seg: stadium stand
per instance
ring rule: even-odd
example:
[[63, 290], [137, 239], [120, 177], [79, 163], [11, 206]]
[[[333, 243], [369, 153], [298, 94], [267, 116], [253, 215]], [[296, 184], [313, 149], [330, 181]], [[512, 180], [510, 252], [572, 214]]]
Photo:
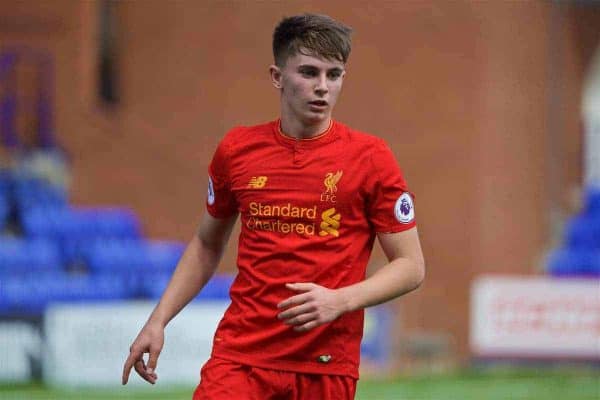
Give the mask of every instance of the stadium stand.
[[44, 238], [60, 242], [66, 264], [70, 266], [82, 262], [84, 248], [90, 243], [101, 240], [120, 239], [141, 239], [140, 222], [136, 215], [130, 210], [123, 208], [86, 208], [65, 206], [63, 207], [37, 207], [21, 211], [21, 224], [25, 236], [29, 238]]
[[[159, 299], [185, 247], [184, 243], [169, 241], [151, 240], [143, 236], [140, 220], [133, 210], [121, 207], [82, 207], [70, 205], [65, 189], [39, 177], [12, 170], [0, 170], [0, 317], [41, 317], [48, 304], [67, 301], [71, 302], [108, 301], [134, 299]], [[197, 300], [226, 299], [233, 277], [226, 275], [216, 275], [197, 298]], [[7, 222], [14, 211], [16, 229], [7, 230]]]
[[9, 211], [9, 208], [8, 201], [2, 192], [2, 189], [0, 189], [0, 232], [4, 230], [7, 223]]
[[[230, 275], [220, 274], [222, 275], [215, 275], [207, 284], [200, 293], [193, 301], [221, 300], [228, 300], [229, 296], [228, 292], [234, 278]], [[164, 273], [150, 276], [147, 275], [142, 281], [141, 291], [139, 293], [141, 297], [157, 300], [159, 299], [167, 285], [170, 278], [170, 274]]]
[[60, 253], [60, 249], [55, 242], [42, 239], [29, 240], [18, 238], [5, 238], [0, 241], [0, 274], [20, 275], [33, 272], [45, 272], [55, 270], [60, 270], [63, 261]]
[[125, 271], [129, 273], [172, 273], [184, 250], [184, 244], [174, 242], [130, 240], [98, 240], [83, 250], [84, 259], [91, 272], [96, 274], [109, 273], [121, 273]]
[[3, 232], [7, 224], [10, 211], [9, 195], [10, 191], [10, 179], [9, 174], [4, 171], [5, 170], [0, 169], [0, 233]]
[[[139, 218], [132, 210], [121, 207], [81, 207], [70, 204], [67, 190], [69, 178], [68, 156], [57, 141], [54, 120], [54, 71], [52, 54], [46, 50], [24, 46], [3, 47], [0, 51], [0, 165], [0, 317], [41, 317], [48, 304], [58, 301], [98, 301], [132, 299], [158, 299], [185, 248], [183, 243], [152, 240], [144, 237]], [[232, 278], [228, 276], [216, 276], [198, 298], [227, 298]], [[36, 86], [29, 90], [17, 84], [17, 69], [27, 67], [36, 77]], [[26, 115], [35, 121], [34, 132], [24, 131], [18, 121]]]
[[17, 206], [19, 210], [24, 211], [39, 207], [50, 208], [59, 208], [66, 207], [68, 202], [66, 192], [60, 188], [50, 184], [41, 179], [37, 178], [24, 177], [14, 179], [14, 194]]
[[42, 315], [45, 309], [50, 303], [61, 302], [79, 302], [123, 300], [131, 297], [131, 292], [126, 282], [116, 276], [104, 275], [100, 276], [82, 275], [74, 275], [60, 271], [52, 273], [40, 274], [28, 274], [20, 276], [2, 276], [2, 293], [0, 297], [0, 313], [5, 316], [12, 316], [33, 317]]

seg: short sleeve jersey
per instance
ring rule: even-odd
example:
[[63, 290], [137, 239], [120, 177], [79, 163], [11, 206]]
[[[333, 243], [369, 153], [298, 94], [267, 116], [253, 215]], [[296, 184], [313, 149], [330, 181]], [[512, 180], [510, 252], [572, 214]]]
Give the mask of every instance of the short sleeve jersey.
[[295, 293], [285, 287], [285, 283], [312, 282], [328, 288], [341, 288], [363, 280], [376, 233], [400, 232], [415, 227], [413, 199], [394, 156], [383, 140], [352, 129], [334, 120], [327, 131], [312, 139], [299, 140], [288, 137], [281, 132], [278, 120], [261, 125], [236, 128], [229, 132], [219, 144], [209, 168], [208, 213], [217, 218], [226, 218], [239, 212], [241, 224], [237, 260], [238, 272], [230, 291], [231, 303], [219, 325], [214, 337], [213, 356], [253, 366], [306, 373], [344, 375], [357, 378], [363, 325], [363, 310], [350, 312], [329, 323], [306, 332], [297, 332], [277, 318], [277, 304]]

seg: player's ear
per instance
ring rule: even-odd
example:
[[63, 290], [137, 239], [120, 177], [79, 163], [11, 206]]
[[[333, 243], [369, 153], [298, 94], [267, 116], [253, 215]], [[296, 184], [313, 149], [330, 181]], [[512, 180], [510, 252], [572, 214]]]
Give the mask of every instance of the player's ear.
[[340, 75], [340, 78], [342, 78], [342, 80], [346, 77], [347, 73], [347, 70], [344, 68], [343, 68]]
[[276, 65], [272, 65], [269, 67], [269, 71], [271, 79], [273, 86], [277, 89], [281, 89], [282, 87], [282, 76], [281, 69]]

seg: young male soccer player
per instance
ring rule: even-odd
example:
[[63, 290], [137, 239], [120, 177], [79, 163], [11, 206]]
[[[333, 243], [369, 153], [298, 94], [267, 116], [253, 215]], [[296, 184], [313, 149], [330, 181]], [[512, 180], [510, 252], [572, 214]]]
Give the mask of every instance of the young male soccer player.
[[[242, 221], [238, 249], [238, 274], [230, 290], [231, 302], [215, 333], [212, 355], [201, 371], [201, 381], [194, 394], [194, 400], [353, 399], [356, 387], [364, 308], [390, 300], [418, 288], [424, 276], [424, 263], [415, 224], [413, 199], [391, 152], [382, 140], [350, 128], [332, 119], [331, 114], [341, 90], [350, 49], [350, 28], [326, 16], [308, 14], [283, 19], [275, 30], [273, 40], [275, 64], [270, 67], [272, 83], [280, 92], [280, 119], [257, 126], [233, 128], [222, 140], [209, 167], [208, 212], [203, 218], [197, 235], [192, 238], [163, 296], [131, 347], [123, 372], [123, 384], [127, 382], [132, 367], [148, 382], [155, 384], [157, 360], [163, 345], [165, 326], [201, 289], [214, 273], [238, 213]], [[366, 280], [364, 271], [376, 236], [390, 261]], [[149, 353], [148, 363], [144, 364], [143, 353]]]

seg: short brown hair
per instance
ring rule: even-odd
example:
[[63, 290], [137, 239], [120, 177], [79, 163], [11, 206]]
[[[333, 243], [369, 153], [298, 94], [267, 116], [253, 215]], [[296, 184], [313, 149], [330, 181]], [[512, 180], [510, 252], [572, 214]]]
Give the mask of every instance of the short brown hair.
[[352, 29], [328, 16], [315, 14], [303, 14], [282, 19], [275, 29], [273, 36], [273, 54], [276, 65], [283, 66], [288, 58], [298, 53], [330, 59], [334, 59], [346, 63], [349, 57], [351, 49], [351, 37]]

